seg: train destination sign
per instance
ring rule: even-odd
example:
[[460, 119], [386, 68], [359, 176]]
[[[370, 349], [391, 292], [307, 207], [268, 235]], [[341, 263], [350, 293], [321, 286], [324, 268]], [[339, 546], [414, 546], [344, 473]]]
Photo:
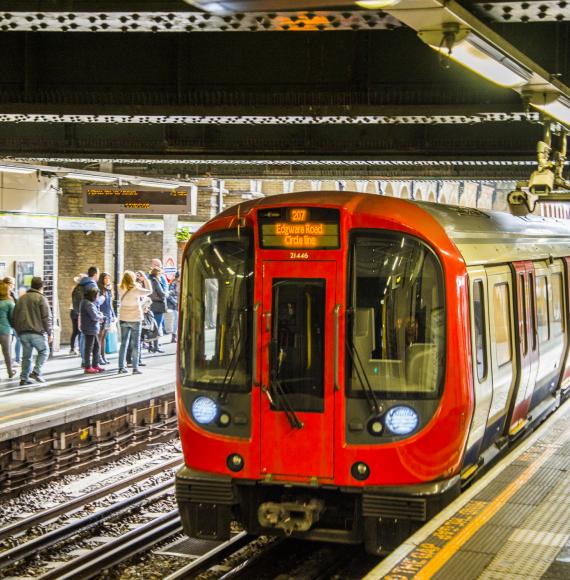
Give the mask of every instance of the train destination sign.
[[191, 188], [179, 188], [167, 190], [162, 190], [149, 188], [119, 186], [85, 185], [83, 189], [84, 209], [87, 213], [92, 213], [163, 214], [184, 214], [191, 213]]
[[260, 244], [262, 248], [284, 249], [335, 249], [339, 247], [339, 214], [338, 210], [326, 208], [272, 208], [258, 211], [258, 219], [260, 226]]

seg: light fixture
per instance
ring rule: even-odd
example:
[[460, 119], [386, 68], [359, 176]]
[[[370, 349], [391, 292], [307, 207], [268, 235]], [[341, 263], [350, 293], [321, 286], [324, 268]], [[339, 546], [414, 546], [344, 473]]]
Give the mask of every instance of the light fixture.
[[203, 396], [199, 396], [192, 402], [191, 409], [192, 417], [198, 424], [203, 425], [213, 422], [218, 413], [218, 408], [214, 400], [209, 397]]
[[460, 29], [457, 23], [448, 23], [443, 29], [422, 31], [418, 31], [419, 38], [433, 49], [483, 77], [500, 86], [511, 88], [521, 87], [531, 79], [531, 72], [524, 68], [500, 50], [479, 36], [469, 29]]
[[18, 174], [29, 174], [36, 173], [37, 169], [30, 167], [22, 166], [0, 165], [0, 172], [4, 172]]
[[355, 2], [356, 5], [362, 8], [374, 10], [389, 8], [394, 6], [398, 4], [401, 0], [360, 0]]
[[556, 93], [547, 93], [545, 92], [532, 95], [529, 102], [530, 105], [558, 121], [570, 127], [570, 99], [562, 94]]
[[93, 174], [83, 173], [78, 173], [72, 172], [64, 175], [65, 178], [103, 183], [112, 183], [117, 181], [117, 178], [115, 177]]
[[389, 431], [395, 435], [407, 435], [413, 432], [419, 425], [419, 417], [416, 411], [410, 407], [403, 405], [399, 405], [394, 407], [393, 407], [386, 413], [385, 422]]
[[146, 180], [137, 180], [136, 185], [147, 187], [152, 187], [160, 189], [170, 189], [177, 188], [180, 186], [179, 182], [160, 181]]

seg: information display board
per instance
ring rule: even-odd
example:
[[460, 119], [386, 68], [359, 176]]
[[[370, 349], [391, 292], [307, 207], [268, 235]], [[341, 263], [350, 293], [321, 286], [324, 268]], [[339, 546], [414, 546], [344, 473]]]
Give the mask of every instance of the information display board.
[[257, 215], [260, 229], [260, 244], [262, 248], [270, 249], [337, 249], [339, 245], [339, 210], [327, 208], [300, 208], [276, 208], [260, 210]]
[[87, 185], [83, 187], [84, 209], [86, 213], [98, 213], [157, 214], [190, 214], [191, 192], [190, 188], [179, 188], [168, 190], [155, 190], [151, 188], [145, 189], [139, 187]]

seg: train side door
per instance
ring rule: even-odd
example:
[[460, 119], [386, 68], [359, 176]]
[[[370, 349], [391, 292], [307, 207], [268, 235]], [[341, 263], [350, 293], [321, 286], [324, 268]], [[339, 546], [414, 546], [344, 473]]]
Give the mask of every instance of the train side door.
[[471, 267], [469, 271], [470, 306], [471, 328], [472, 361], [474, 394], [474, 410], [466, 449], [465, 466], [469, 467], [476, 464], [485, 432], [492, 400], [493, 378], [490, 366], [489, 311], [487, 288], [487, 277], [484, 267]]
[[536, 325], [534, 286], [534, 268], [532, 262], [518, 262], [513, 265], [515, 276], [517, 324], [517, 339], [516, 344], [518, 351], [518, 359], [519, 363], [517, 367], [518, 387], [512, 406], [511, 418], [508, 427], [508, 435], [514, 435], [526, 424], [529, 407], [538, 368], [538, 347]]
[[333, 476], [333, 435], [334, 409], [333, 363], [334, 355], [334, 312], [336, 300], [336, 262], [288, 262], [268, 261], [263, 263], [261, 390], [261, 475], [265, 477], [282, 476], [296, 476], [314, 478], [329, 478]]
[[507, 265], [487, 269], [487, 274], [489, 313], [489, 333], [491, 344], [491, 369], [493, 377], [493, 383], [492, 400], [490, 408], [483, 448], [487, 448], [502, 435], [516, 382], [516, 357], [514, 335], [514, 316], [513, 307], [514, 303], [513, 280], [511, 270]]

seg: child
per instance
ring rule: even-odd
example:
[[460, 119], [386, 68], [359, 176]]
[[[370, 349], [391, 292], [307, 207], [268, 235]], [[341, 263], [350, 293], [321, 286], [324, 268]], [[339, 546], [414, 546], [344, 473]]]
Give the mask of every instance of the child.
[[159, 329], [155, 318], [149, 303], [144, 303], [143, 310], [144, 316], [142, 326], [142, 332], [141, 341], [148, 342], [149, 348], [149, 352], [161, 352], [158, 348]]
[[99, 293], [97, 287], [92, 287], [86, 291], [85, 296], [80, 305], [80, 329], [84, 336], [85, 344], [84, 348], [85, 358], [85, 374], [93, 374], [102, 372], [104, 369], [98, 365], [100, 349], [98, 336], [100, 332], [101, 320], [105, 316], [100, 313], [96, 303]]

